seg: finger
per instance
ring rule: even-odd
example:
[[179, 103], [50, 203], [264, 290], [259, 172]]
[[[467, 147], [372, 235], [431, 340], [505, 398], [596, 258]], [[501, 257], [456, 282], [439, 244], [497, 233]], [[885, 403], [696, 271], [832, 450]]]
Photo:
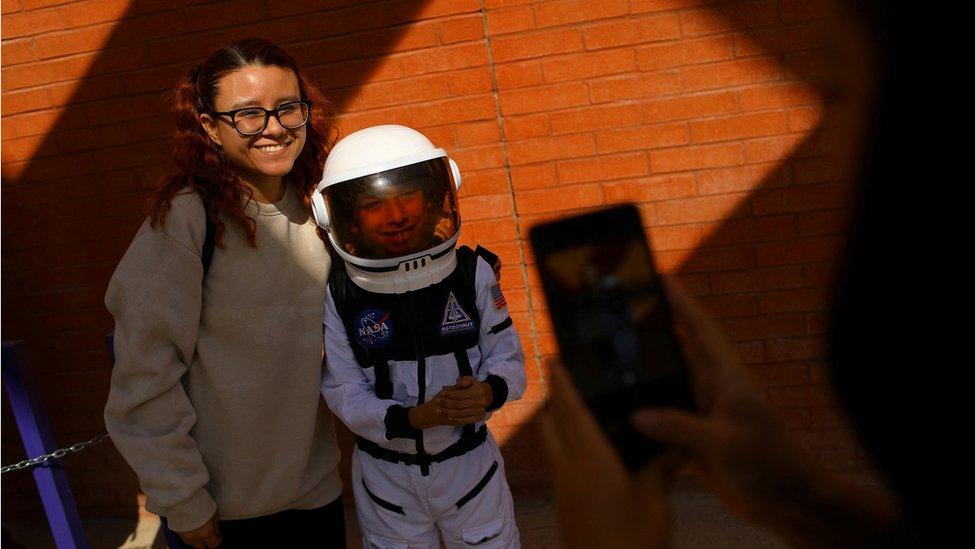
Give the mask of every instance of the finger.
[[483, 398], [479, 397], [464, 399], [444, 399], [438, 402], [438, 406], [447, 410], [458, 410], [475, 408], [477, 407], [484, 408], [486, 405]]
[[472, 417], [483, 417], [485, 412], [483, 407], [476, 407], [472, 408], [467, 408], [460, 410], [446, 410], [446, 417], [451, 420], [454, 421]]
[[451, 420], [455, 426], [464, 426], [479, 422], [484, 420], [484, 413], [461, 417]]
[[460, 389], [464, 389], [472, 386], [476, 381], [472, 376], [463, 376], [458, 378], [456, 385], [456, 387]]
[[676, 320], [685, 324], [683, 331], [690, 339], [690, 345], [686, 346], [693, 356], [688, 358], [701, 358], [701, 360], [693, 360], [692, 367], [706, 370], [716, 370], [725, 371], [737, 369], [738, 355], [734, 349], [728, 342], [720, 325], [696, 300], [689, 295], [681, 282], [674, 276], [661, 276]]
[[651, 439], [676, 448], [696, 453], [706, 445], [718, 439], [718, 433], [710, 420], [683, 411], [667, 409], [658, 409], [650, 410], [646, 409], [636, 412], [632, 417], [632, 424], [637, 431]]

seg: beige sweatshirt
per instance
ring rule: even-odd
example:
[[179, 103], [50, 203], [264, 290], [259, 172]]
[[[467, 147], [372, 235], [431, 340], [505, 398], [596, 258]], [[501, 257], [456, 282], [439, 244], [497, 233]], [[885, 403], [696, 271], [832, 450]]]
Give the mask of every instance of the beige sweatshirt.
[[200, 258], [205, 235], [205, 213], [199, 196], [189, 191], [174, 198], [164, 229], [143, 224], [111, 279], [105, 301], [115, 320], [115, 363], [105, 415], [106, 426], [116, 446], [138, 475], [150, 511], [166, 517], [172, 530], [186, 531], [203, 525], [217, 508], [222, 519], [250, 518], [284, 510], [313, 508], [332, 502], [342, 491], [337, 469], [339, 458], [331, 418], [319, 396], [323, 302], [329, 263], [328, 254], [300, 200], [289, 191], [276, 205], [249, 203], [248, 212], [257, 222], [257, 248], [250, 248], [236, 224], [227, 221], [223, 248], [216, 249], [205, 281]]

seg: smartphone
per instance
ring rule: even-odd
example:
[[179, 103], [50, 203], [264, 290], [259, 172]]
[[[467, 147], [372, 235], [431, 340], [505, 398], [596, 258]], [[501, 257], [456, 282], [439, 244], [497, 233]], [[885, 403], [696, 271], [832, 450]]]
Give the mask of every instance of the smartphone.
[[671, 321], [671, 312], [651, 255], [638, 210], [628, 204], [535, 226], [530, 231], [530, 240], [536, 259], [562, 359], [581, 395], [630, 470], [637, 470], [664, 448], [636, 432], [629, 423], [635, 409], [646, 407], [674, 407], [692, 410], [694, 405], [686, 364]]

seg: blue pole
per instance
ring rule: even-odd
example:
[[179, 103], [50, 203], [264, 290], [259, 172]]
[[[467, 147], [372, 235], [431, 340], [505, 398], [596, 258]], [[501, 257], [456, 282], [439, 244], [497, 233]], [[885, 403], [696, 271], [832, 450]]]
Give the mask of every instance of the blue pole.
[[[25, 345], [20, 341], [3, 341], [2, 346], [2, 380], [14, 414], [27, 456], [31, 458], [52, 452], [56, 449], [49, 422], [26, 356]], [[89, 549], [66, 474], [59, 460], [51, 459], [46, 464], [33, 469], [33, 473], [54, 539], [58, 549]]]

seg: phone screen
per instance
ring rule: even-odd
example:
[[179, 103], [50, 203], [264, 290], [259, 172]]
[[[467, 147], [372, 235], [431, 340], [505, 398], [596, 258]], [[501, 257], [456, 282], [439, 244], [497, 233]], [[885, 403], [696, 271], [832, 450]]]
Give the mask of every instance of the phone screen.
[[693, 408], [683, 355], [673, 330], [668, 304], [653, 264], [638, 212], [630, 205], [558, 221], [534, 228], [531, 237], [563, 361], [583, 397], [630, 469], [637, 468], [662, 449], [632, 430], [629, 419], [635, 408], [660, 406]]

